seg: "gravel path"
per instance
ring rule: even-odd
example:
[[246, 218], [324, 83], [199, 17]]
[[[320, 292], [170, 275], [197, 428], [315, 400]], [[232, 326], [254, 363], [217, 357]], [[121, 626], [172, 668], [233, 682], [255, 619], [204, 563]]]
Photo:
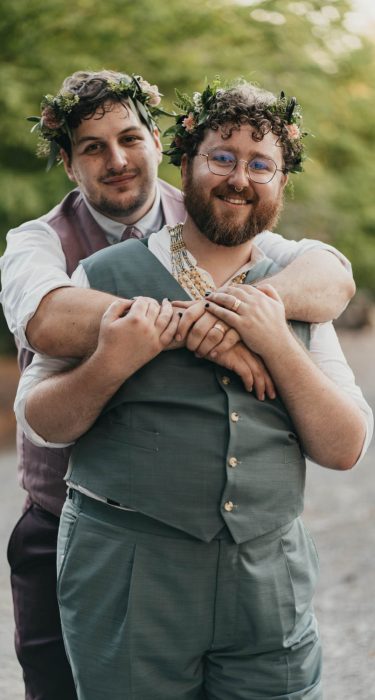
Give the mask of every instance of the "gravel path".
[[[375, 517], [375, 445], [374, 442], [359, 469], [341, 474], [309, 465], [308, 474], [305, 520], [315, 539], [320, 556], [321, 574], [315, 601], [325, 652], [324, 676], [325, 700], [375, 700]], [[23, 700], [24, 694], [20, 671], [13, 648], [13, 623], [7, 561], [5, 557], [6, 545], [12, 528], [20, 512], [23, 496], [17, 485], [15, 473], [15, 456], [13, 452], [2, 452], [0, 456], [2, 483], [0, 515], [0, 620], [0, 700]], [[375, 410], [375, 374], [372, 367], [375, 345], [375, 329], [355, 334], [341, 331], [340, 337], [345, 353], [368, 400]]]

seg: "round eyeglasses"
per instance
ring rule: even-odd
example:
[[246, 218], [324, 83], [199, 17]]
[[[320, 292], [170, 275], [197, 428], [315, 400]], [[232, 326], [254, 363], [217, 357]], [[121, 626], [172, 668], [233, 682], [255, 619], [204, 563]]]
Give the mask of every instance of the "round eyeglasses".
[[247, 176], [251, 181], [261, 184], [267, 184], [272, 180], [277, 172], [281, 172], [285, 174], [286, 170], [277, 168], [276, 164], [271, 158], [260, 156], [254, 156], [251, 160], [247, 161], [242, 159], [237, 159], [232, 152], [219, 149], [214, 149], [207, 153], [198, 153], [197, 155], [206, 158], [208, 168], [214, 175], [224, 176], [228, 175], [235, 170], [238, 163], [244, 163]]

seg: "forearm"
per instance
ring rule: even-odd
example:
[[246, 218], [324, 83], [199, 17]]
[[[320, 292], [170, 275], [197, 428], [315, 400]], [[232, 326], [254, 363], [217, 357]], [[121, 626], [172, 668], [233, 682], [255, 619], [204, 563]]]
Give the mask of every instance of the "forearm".
[[[339, 316], [355, 293], [355, 285], [353, 279], [338, 259], [330, 252], [318, 249], [310, 251], [295, 259], [279, 273], [266, 280], [274, 287], [281, 297], [285, 307], [286, 317], [291, 320], [301, 320], [311, 322], [322, 322], [330, 320]], [[257, 287], [261, 288], [261, 282]]]
[[55, 357], [84, 357], [93, 352], [97, 344], [100, 323], [104, 312], [115, 298], [111, 295], [94, 290], [74, 287], [63, 287], [54, 290], [43, 298], [35, 314], [27, 325], [27, 337], [30, 345], [39, 352]]
[[95, 352], [90, 358], [72, 370], [49, 377], [33, 388], [27, 399], [25, 413], [27, 422], [39, 436], [51, 443], [71, 443], [90, 428], [107, 402], [123, 382], [123, 378], [112, 375], [103, 364], [103, 359]]
[[129, 306], [129, 301], [118, 299], [112, 303], [101, 319], [98, 345], [92, 356], [70, 371], [49, 377], [31, 390], [26, 403], [25, 412], [27, 422], [36, 433], [50, 443], [67, 443], [72, 442], [89, 429], [109, 399], [126, 380], [145, 365], [169, 345], [177, 330], [177, 320], [170, 302], [165, 298], [160, 306], [155, 300], [139, 297]]
[[365, 423], [360, 410], [355, 403], [314, 365], [305, 350], [290, 333], [290, 338], [284, 338], [277, 348], [267, 350], [263, 358], [272, 377], [279, 393], [292, 419], [306, 454], [314, 461], [326, 467], [342, 470], [350, 468], [355, 464], [361, 452], [366, 433]]

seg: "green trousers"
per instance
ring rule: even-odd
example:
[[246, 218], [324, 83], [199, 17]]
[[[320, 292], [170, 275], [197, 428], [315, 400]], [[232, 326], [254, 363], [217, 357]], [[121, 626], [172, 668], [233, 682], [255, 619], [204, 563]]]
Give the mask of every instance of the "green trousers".
[[125, 512], [75, 493], [63, 508], [58, 545], [58, 594], [65, 643], [80, 700], [321, 700], [321, 651], [311, 602], [318, 569], [315, 547], [299, 518], [271, 533], [240, 545], [235, 544], [225, 529], [218, 538], [207, 544], [138, 514]]

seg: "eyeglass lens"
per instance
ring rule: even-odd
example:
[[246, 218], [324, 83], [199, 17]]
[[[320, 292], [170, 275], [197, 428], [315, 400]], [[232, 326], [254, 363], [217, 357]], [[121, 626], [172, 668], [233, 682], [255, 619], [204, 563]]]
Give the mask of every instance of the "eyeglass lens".
[[[270, 158], [256, 156], [246, 163], [246, 167], [247, 173], [250, 179], [256, 182], [263, 183], [269, 182], [275, 174], [277, 169], [276, 163]], [[238, 162], [235, 156], [232, 152], [219, 149], [214, 149], [206, 155], [209, 169], [213, 174], [222, 175], [226, 175], [234, 170]]]

